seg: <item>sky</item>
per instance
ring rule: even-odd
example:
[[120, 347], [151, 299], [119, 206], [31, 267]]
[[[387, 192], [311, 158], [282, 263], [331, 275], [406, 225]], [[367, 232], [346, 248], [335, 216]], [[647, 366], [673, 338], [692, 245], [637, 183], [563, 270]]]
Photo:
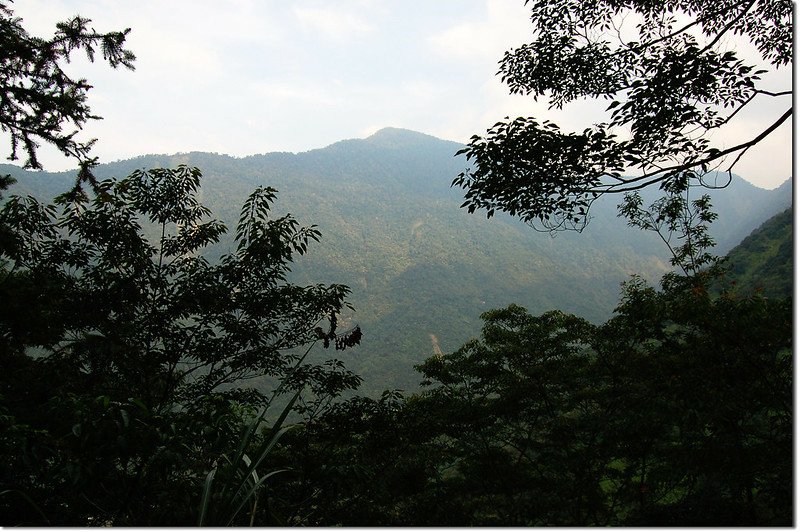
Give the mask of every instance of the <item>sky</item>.
[[[133, 72], [75, 58], [67, 70], [93, 84], [88, 105], [104, 119], [87, 124], [82, 134], [84, 139], [99, 138], [93, 152], [103, 163], [144, 154], [204, 151], [240, 156], [278, 151], [300, 152], [322, 147], [343, 139], [365, 137], [384, 127], [402, 127], [462, 143], [507, 116], [531, 116], [556, 122], [565, 130], [579, 131], [603, 119], [607, 102], [579, 101], [560, 110], [549, 110], [547, 102], [510, 94], [496, 75], [502, 53], [531, 40], [531, 27], [523, 0], [143, 0], [16, 0], [11, 6], [31, 35], [51, 37], [57, 22], [78, 15], [90, 18], [98, 32], [132, 28], [127, 45], [137, 56]], [[734, 172], [762, 188], [775, 188], [792, 174], [792, 125], [788, 122], [740, 161]], [[731, 131], [717, 141], [724, 147], [749, 139], [784, 112], [789, 103], [785, 98], [740, 114]], [[52, 149], [42, 149], [39, 155], [47, 171], [74, 169], [74, 163]], [[775, 91], [791, 89], [790, 67], [764, 78]]]

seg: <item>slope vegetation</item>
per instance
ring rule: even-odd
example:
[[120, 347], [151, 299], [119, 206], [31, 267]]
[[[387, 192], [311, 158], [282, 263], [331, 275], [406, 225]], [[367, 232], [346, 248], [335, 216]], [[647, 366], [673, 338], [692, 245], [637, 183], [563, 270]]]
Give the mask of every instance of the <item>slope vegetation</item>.
[[754, 231], [729, 253], [730, 276], [738, 285], [740, 289], [762, 291], [766, 297], [790, 297], [793, 292], [793, 240], [792, 209], [787, 209], [771, 218]]
[[[350, 286], [355, 313], [343, 317], [344, 323], [359, 323], [365, 333], [361, 346], [343, 357], [350, 368], [364, 376], [366, 393], [392, 388], [415, 389], [420, 379], [412, 367], [439, 349], [449, 353], [480, 331], [480, 313], [516, 302], [535, 314], [556, 308], [599, 322], [608, 318], [618, 300], [620, 283], [636, 273], [654, 281], [669, 268], [667, 251], [655, 236], [628, 227], [616, 215], [615, 201], [598, 202], [593, 208], [593, 220], [582, 234], [566, 233], [551, 235], [538, 232], [505, 214], [489, 218], [460, 209], [462, 191], [450, 188], [451, 181], [468, 163], [454, 154], [462, 145], [407, 130], [385, 129], [368, 138], [341, 141], [328, 147], [298, 154], [272, 153], [241, 158], [205, 153], [143, 156], [98, 167], [98, 177], [123, 177], [135, 169], [187, 164], [203, 170], [202, 201], [232, 229], [245, 196], [261, 184], [279, 189], [275, 216], [291, 212], [303, 225], [317, 224], [324, 239], [297, 262], [293, 272], [297, 282], [342, 283]], [[729, 188], [715, 193], [715, 206], [720, 215], [713, 232], [723, 254], [771, 215], [787, 207], [791, 193], [761, 190], [736, 177]], [[74, 182], [71, 173], [28, 173], [10, 165], [0, 168], [20, 179], [15, 191], [49, 199]], [[210, 258], [230, 250], [231, 240], [224, 240], [209, 251]]]

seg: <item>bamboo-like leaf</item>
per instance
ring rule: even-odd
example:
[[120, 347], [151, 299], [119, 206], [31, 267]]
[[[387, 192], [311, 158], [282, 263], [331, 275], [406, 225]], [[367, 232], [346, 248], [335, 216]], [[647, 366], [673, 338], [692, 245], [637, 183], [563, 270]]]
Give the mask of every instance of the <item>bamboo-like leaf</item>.
[[[284, 408], [273, 426], [272, 430], [257, 452], [257, 458], [254, 462], [245, 452], [257, 428], [263, 421], [269, 406], [265, 407], [261, 414], [248, 426], [233, 459], [228, 461], [232, 473], [238, 469], [240, 464], [244, 463], [247, 467], [241, 475], [234, 478], [239, 478], [232, 495], [226, 495], [234, 487], [223, 486], [219, 493], [223, 508], [232, 508], [226, 524], [230, 525], [244, 506], [253, 496], [266, 479], [277, 473], [286, 470], [279, 470], [268, 473], [261, 477], [258, 476], [257, 469], [273, 448], [283, 434], [290, 428], [282, 426], [294, 405], [299, 398], [302, 390], [298, 390]], [[201, 515], [199, 519], [199, 527], [204, 522], [210, 500], [210, 490], [216, 467], [207, 476], [201, 507]]]
[[[233, 459], [229, 462], [235, 467], [241, 461], [245, 455], [245, 451], [251, 439], [256, 427], [261, 423], [269, 407], [269, 403], [257, 418], [248, 426], [236, 452]], [[220, 495], [224, 501], [224, 496], [227, 489], [223, 486]]]
[[232, 498], [232, 500], [237, 499], [245, 484], [246, 480], [258, 467], [266, 457], [282, 435], [287, 431], [289, 427], [281, 427], [292, 408], [298, 399], [302, 390], [298, 390], [293, 397], [284, 408], [274, 426], [271, 435], [265, 441], [258, 453], [258, 457], [255, 462], [251, 463], [248, 469], [245, 473], [239, 487]]
[[204, 521], [206, 516], [210, 501], [211, 488], [213, 480], [217, 470], [215, 466], [207, 475], [204, 485], [203, 495], [201, 501], [200, 515], [198, 521], [198, 526], [204, 526]]
[[259, 487], [269, 478], [277, 474], [289, 471], [289, 469], [279, 469], [266, 474], [260, 478], [256, 477], [254, 484], [241, 500], [237, 507], [230, 516], [225, 526], [230, 526], [235, 518], [244, 506], [248, 500], [252, 498]]

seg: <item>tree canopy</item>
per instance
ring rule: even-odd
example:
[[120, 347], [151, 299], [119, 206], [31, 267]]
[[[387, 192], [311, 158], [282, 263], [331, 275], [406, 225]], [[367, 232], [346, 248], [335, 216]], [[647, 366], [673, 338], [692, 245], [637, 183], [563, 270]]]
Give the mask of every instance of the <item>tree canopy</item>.
[[0, 130], [10, 134], [11, 146], [10, 160], [18, 160], [21, 151], [25, 154], [25, 168], [42, 169], [36, 153], [41, 141], [53, 145], [65, 155], [77, 159], [82, 171], [78, 179], [91, 180], [90, 168], [98, 162], [90, 154], [94, 140], [82, 141], [76, 136], [88, 120], [99, 119], [92, 112], [86, 100], [91, 86], [86, 79], [74, 79], [64, 71], [64, 64], [69, 62], [72, 52], [81, 49], [92, 62], [98, 52], [114, 68], [121, 66], [133, 70], [134, 54], [123, 46], [131, 29], [101, 33], [92, 28], [90, 19], [78, 16], [57, 24], [54, 37], [46, 39], [29, 35], [20, 18], [14, 16], [8, 2], [2, 1], [0, 5]]
[[737, 113], [762, 98], [791, 97], [792, 91], [771, 92], [759, 86], [764, 69], [747, 63], [726, 41], [730, 38], [749, 41], [756, 47], [765, 65], [776, 68], [792, 63], [793, 3], [787, 0], [675, 0], [666, 2], [591, 0], [535, 0], [529, 2], [535, 40], [503, 55], [498, 73], [512, 93], [548, 98], [552, 109], [582, 98], [606, 100], [608, 120], [577, 132], [563, 132], [557, 124], [532, 117], [500, 121], [483, 136], [474, 136], [463, 151], [473, 165], [452, 182], [466, 189], [464, 206], [471, 212], [485, 208], [489, 217], [497, 210], [506, 211], [535, 226], [547, 229], [582, 229], [591, 204], [599, 195], [629, 192], [680, 178], [708, 186], [725, 186], [706, 177], [714, 169], [731, 172], [742, 156], [792, 116], [791, 100], [786, 102], [786, 110], [745, 142], [730, 146], [714, 144], [709, 137], [734, 125]]
[[[63, 197], [54, 205], [43, 205], [32, 198], [10, 197], [0, 209], [0, 225], [7, 236], [0, 254], [0, 358], [5, 369], [0, 384], [0, 413], [7, 428], [19, 431], [26, 443], [21, 452], [14, 439], [3, 440], [0, 449], [19, 470], [5, 473], [0, 483], [25, 493], [59, 523], [86, 523], [87, 515], [121, 524], [141, 521], [184, 523], [197, 506], [163, 505], [164, 512], [144, 517], [152, 495], [146, 489], [178, 490], [177, 497], [198, 496], [199, 482], [176, 482], [171, 476], [203, 473], [233, 439], [248, 410], [270, 404], [270, 390], [297, 391], [307, 386], [313, 396], [326, 398], [358, 386], [360, 379], [335, 362], [305, 364], [304, 350], [320, 340], [341, 350], [359, 342], [361, 330], [337, 331], [337, 319], [349, 290], [341, 285], [298, 286], [286, 280], [290, 262], [320, 236], [316, 228], [300, 226], [290, 215], [271, 217], [275, 189], [257, 188], [244, 204], [236, 231], [235, 250], [211, 265], [202, 255], [203, 248], [216, 241], [226, 230], [197, 199], [200, 171], [183, 167], [135, 172], [125, 179], [101, 181], [92, 200], [75, 202]], [[27, 506], [5, 496], [0, 503], [6, 513], [12, 503], [20, 508], [19, 522], [25, 522]], [[191, 440], [195, 455], [187, 460], [175, 454]], [[223, 425], [233, 432], [224, 436], [206, 427]], [[272, 380], [259, 388], [248, 384], [255, 377]], [[129, 488], [142, 496], [121, 496]]]
[[[315, 344], [346, 350], [361, 341], [358, 325], [341, 332], [338, 321], [350, 290], [341, 284], [300, 286], [290, 280], [290, 266], [321, 235], [314, 226], [302, 227], [292, 215], [274, 215], [275, 188], [257, 187], [243, 203], [230, 249], [212, 264], [202, 253], [228, 231], [200, 201], [201, 171], [190, 167], [138, 169], [126, 177], [103, 180], [44, 204], [29, 196], [0, 197], [0, 514], [3, 525], [397, 525], [789, 525], [792, 521], [792, 301], [739, 292], [732, 283], [719, 288], [723, 271], [706, 249], [714, 244], [706, 229], [714, 219], [708, 196], [691, 202], [686, 195], [690, 179], [703, 177], [684, 161], [684, 168], [662, 174], [666, 196], [646, 209], [632, 189], [621, 211], [631, 225], [660, 233], [684, 274], [666, 273], [659, 291], [637, 277], [625, 284], [615, 316], [600, 326], [555, 309], [534, 317], [517, 304], [484, 313], [482, 334], [451, 354], [438, 353], [419, 366], [426, 390], [407, 397], [389, 390], [376, 400], [358, 396], [336, 401], [362, 383], [337, 360], [316, 361], [308, 355]], [[40, 61], [54, 77], [25, 88], [28, 47], [3, 48], [6, 70], [23, 72], [9, 93], [28, 94], [31, 103], [0, 108], [3, 127], [12, 132], [12, 156], [21, 141], [35, 167], [36, 139], [51, 142], [81, 162], [81, 177], [94, 163], [88, 148], [62, 129], [93, 117], [85, 103], [85, 83], [59, 85], [57, 60], [82, 47], [91, 55], [98, 41], [111, 64], [130, 66], [133, 56], [121, 50], [125, 32], [105, 40], [77, 17]], [[608, 160], [621, 143], [598, 131], [588, 143], [570, 140], [563, 157], [579, 157], [565, 166], [577, 175]], [[774, 47], [773, 32], [738, 24], [747, 9], [766, 18], [774, 15], [752, 1], [715, 32], [746, 32], [776, 65], [788, 51]], [[544, 220], [590, 206], [559, 199]], [[535, 11], [569, 21], [569, 10], [535, 2]], [[27, 35], [0, 3], [11, 39]], [[579, 2], [568, 6], [585, 16], [602, 17], [603, 11]], [[555, 126], [546, 125], [551, 149], [564, 139]], [[540, 157], [542, 152], [519, 144], [519, 157]], [[487, 146], [494, 155], [510, 156], [507, 146]], [[276, 416], [267, 412], [276, 403], [284, 407]], [[656, 8], [634, 3], [645, 15]], [[594, 162], [582, 159], [589, 144]], [[41, 50], [48, 43], [25, 38]], [[561, 182], [559, 195], [572, 190]]]
[[[317, 341], [341, 351], [360, 342], [361, 329], [337, 330], [337, 317], [350, 290], [342, 285], [296, 285], [287, 280], [291, 263], [321, 236], [315, 227], [303, 227], [289, 214], [275, 217], [271, 211], [277, 190], [258, 186], [243, 203], [231, 251], [212, 264], [202, 254], [228, 230], [199, 200], [201, 172], [193, 167], [138, 169], [126, 177], [97, 181], [92, 173], [91, 141], [83, 142], [75, 136], [93, 115], [87, 101], [88, 81], [69, 77], [62, 68], [74, 50], [83, 50], [91, 61], [99, 50], [111, 66], [133, 68], [134, 55], [123, 47], [128, 32], [97, 33], [82, 16], [57, 25], [56, 36], [48, 40], [29, 36], [6, 3], [0, 3], [0, 128], [10, 134], [12, 161], [24, 150], [26, 168], [42, 168], [36, 156], [40, 141], [50, 143], [80, 164], [75, 188], [47, 204], [30, 197], [2, 197], [12, 178], [0, 178], [0, 382], [0, 512], [4, 524], [110, 525], [139, 524], [242, 523], [241, 509], [249, 503], [255, 509], [258, 491], [266, 478], [257, 467], [286, 427], [281, 426], [290, 412], [312, 404], [327, 405], [334, 396], [357, 387], [362, 380], [334, 359], [310, 364], [306, 357]], [[268, 407], [294, 393], [272, 427], [262, 432]]]
[[484, 313], [482, 334], [454, 352], [433, 356], [418, 367], [428, 389], [401, 401], [389, 394], [375, 400], [358, 397], [339, 404], [283, 441], [277, 464], [297, 471], [275, 485], [276, 507], [299, 525], [322, 526], [788, 526], [793, 518], [792, 480], [792, 308], [790, 299], [768, 299], [727, 285], [720, 295], [710, 288], [720, 279], [704, 273], [688, 276], [668, 273], [659, 289], [636, 277], [625, 284], [616, 316], [599, 326], [557, 310], [534, 316], [517, 304]]

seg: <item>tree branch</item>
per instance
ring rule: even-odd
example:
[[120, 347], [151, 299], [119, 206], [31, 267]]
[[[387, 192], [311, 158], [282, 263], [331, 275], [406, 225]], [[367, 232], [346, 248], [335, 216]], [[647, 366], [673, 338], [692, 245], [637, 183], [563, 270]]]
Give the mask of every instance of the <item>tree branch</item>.
[[697, 54], [701, 55], [709, 50], [722, 38], [724, 34], [732, 28], [734, 24], [740, 20], [752, 7], [755, 4], [756, 0], [751, 0], [750, 2], [742, 11], [738, 16], [731, 19], [715, 37]]
[[679, 35], [696, 25], [701, 24], [709, 20], [712, 20], [720, 15], [736, 6], [729, 6], [707, 14], [703, 17], [699, 17], [693, 21], [679, 29], [669, 34], [628, 49], [619, 50], [611, 55], [611, 57], [624, 53], [637, 53], [649, 47]]
[[[754, 138], [749, 141], [721, 151], [702, 160], [682, 164], [664, 168], [654, 172], [646, 173], [634, 179], [628, 180], [628, 183], [639, 183], [635, 186], [626, 188], [615, 188], [619, 185], [612, 184], [601, 188], [589, 188], [584, 192], [591, 193], [618, 193], [639, 190], [663, 180], [668, 175], [677, 173], [697, 166], [706, 164], [741, 150], [746, 150], [759, 143], [793, 115], [793, 107], [790, 107], [783, 115], [770, 126]], [[647, 179], [656, 175], [653, 179], [641, 183], [642, 180]]]
[[789, 95], [789, 96], [794, 94], [792, 90], [778, 92], [774, 92], [763, 90], [756, 90], [755, 92], [758, 94], [762, 94], [773, 97], [785, 96]]

